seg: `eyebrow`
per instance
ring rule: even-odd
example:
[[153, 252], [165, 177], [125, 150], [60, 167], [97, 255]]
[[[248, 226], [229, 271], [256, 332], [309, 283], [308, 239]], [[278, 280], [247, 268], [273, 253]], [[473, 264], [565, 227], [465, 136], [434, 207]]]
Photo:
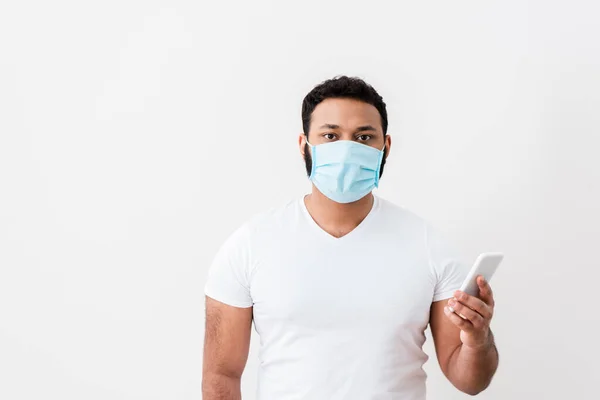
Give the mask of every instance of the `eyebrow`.
[[331, 124], [325, 124], [319, 127], [321, 128], [318, 129], [324, 129], [322, 128], [331, 129], [337, 129], [341, 127], [339, 125]]
[[375, 131], [377, 130], [373, 127], [369, 125], [364, 125], [366, 126], [361, 126], [356, 129], [356, 132], [371, 131]]
[[[361, 126], [356, 129], [356, 132], [371, 131], [376, 131], [376, 130], [373, 126], [369, 125], [363, 125], [365, 126]], [[323, 128], [330, 129], [339, 129], [340, 127], [339, 125], [331, 124], [325, 124], [321, 126], [320, 125], [320, 129], [325, 129]]]

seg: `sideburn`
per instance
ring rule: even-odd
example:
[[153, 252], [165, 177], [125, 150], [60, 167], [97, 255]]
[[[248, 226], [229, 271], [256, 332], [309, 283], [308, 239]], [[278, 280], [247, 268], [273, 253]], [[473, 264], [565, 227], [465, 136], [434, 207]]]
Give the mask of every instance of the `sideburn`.
[[310, 175], [312, 168], [312, 158], [309, 151], [309, 147], [308, 144], [305, 143], [304, 152], [304, 160], [307, 173], [307, 176], [310, 177]]

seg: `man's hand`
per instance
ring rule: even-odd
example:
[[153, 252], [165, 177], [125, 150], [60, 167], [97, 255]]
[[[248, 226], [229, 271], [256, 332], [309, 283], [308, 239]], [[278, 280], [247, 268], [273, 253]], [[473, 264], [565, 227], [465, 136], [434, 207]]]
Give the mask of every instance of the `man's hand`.
[[465, 393], [476, 395], [488, 387], [498, 366], [498, 352], [494, 343], [494, 337], [489, 325], [493, 315], [494, 301], [491, 288], [482, 276], [478, 276], [477, 281], [479, 289], [479, 296], [470, 296], [465, 293], [457, 291], [454, 298], [447, 301], [440, 301], [432, 303], [430, 322], [438, 359], [443, 372], [453, 385]]
[[490, 333], [490, 323], [493, 316], [494, 306], [494, 300], [492, 290], [488, 282], [481, 275], [477, 277], [477, 282], [479, 289], [479, 297], [472, 296], [460, 291], [456, 291], [454, 297], [448, 301], [447, 306], [443, 309], [446, 316], [461, 330], [460, 335], [460, 339], [464, 346], [475, 349], [482, 348], [487, 346], [493, 342]]

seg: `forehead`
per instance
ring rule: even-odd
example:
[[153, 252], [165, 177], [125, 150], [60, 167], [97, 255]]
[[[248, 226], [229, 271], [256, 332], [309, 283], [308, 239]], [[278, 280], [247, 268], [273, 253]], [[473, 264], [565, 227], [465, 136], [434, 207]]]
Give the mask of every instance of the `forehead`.
[[316, 106], [312, 114], [311, 119], [310, 130], [316, 129], [325, 124], [331, 124], [338, 125], [343, 129], [349, 129], [359, 126], [370, 125], [381, 131], [382, 130], [381, 117], [378, 110], [372, 105], [356, 99], [338, 98], [330, 98], [323, 101]]

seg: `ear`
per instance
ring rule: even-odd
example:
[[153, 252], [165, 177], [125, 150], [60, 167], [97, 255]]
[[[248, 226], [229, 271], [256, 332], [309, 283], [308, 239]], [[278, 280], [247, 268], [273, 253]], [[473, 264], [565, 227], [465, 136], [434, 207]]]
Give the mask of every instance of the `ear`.
[[389, 156], [392, 143], [391, 137], [388, 133], [385, 137], [385, 154], [386, 160], [388, 156]]
[[298, 138], [299, 149], [302, 156], [304, 157], [304, 153], [305, 147], [307, 140], [306, 136], [304, 133], [300, 133], [300, 134]]

